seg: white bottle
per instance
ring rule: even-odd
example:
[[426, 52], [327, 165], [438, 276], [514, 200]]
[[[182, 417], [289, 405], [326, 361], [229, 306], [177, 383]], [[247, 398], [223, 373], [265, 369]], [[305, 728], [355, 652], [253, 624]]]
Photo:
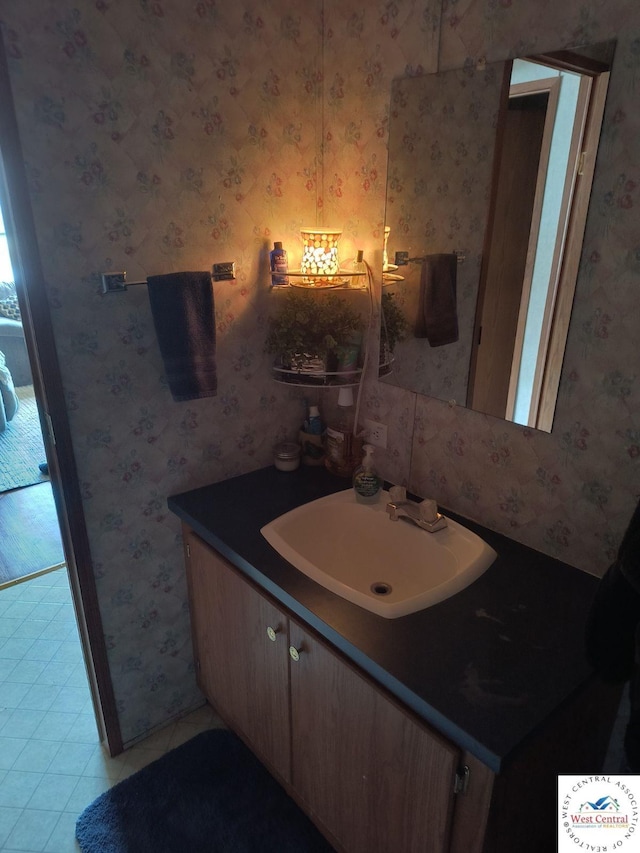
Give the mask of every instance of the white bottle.
[[353, 486], [357, 502], [369, 504], [376, 503], [379, 499], [382, 487], [382, 481], [375, 469], [373, 455], [375, 447], [366, 443], [363, 448], [365, 454], [361, 464], [356, 470], [353, 477]]
[[367, 285], [367, 270], [366, 265], [363, 259], [363, 250], [358, 250], [356, 258], [352, 261], [351, 268], [352, 272], [356, 275], [351, 274], [350, 287], [353, 289], [364, 289]]

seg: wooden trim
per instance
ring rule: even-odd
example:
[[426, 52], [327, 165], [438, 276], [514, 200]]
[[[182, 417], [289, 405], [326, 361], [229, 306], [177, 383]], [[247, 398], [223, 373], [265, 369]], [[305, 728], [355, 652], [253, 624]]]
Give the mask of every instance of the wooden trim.
[[[100, 613], [88, 537], [48, 302], [23, 160], [4, 44], [0, 38], [0, 197], [19, 299], [53, 492], [56, 504], [74, 604], [101, 738], [105, 737], [111, 756], [121, 752], [123, 747]], [[49, 434], [46, 415], [54, 426], [55, 445]]]
[[582, 175], [578, 175], [568, 226], [567, 236], [548, 348], [548, 354], [541, 386], [539, 409], [535, 427], [551, 432], [567, 337], [582, 251], [589, 204], [610, 73], [606, 72], [594, 78], [582, 147], [585, 153]]
[[510, 89], [510, 97], [522, 97], [547, 92], [548, 96], [543, 135], [540, 150], [536, 186], [527, 253], [514, 347], [505, 416], [509, 420], [513, 420], [523, 345], [537, 249], [551, 147], [560, 92], [561, 78], [556, 76], [513, 85]]
[[578, 52], [567, 50], [563, 50], [541, 54], [531, 57], [524, 57], [526, 61], [555, 67], [562, 70], [584, 75], [595, 77], [610, 70], [612, 57], [612, 42], [608, 42], [603, 44], [609, 55], [609, 59], [598, 59], [594, 57], [583, 55]]
[[[541, 405], [543, 379], [550, 356], [549, 347], [552, 327], [556, 313], [556, 305], [562, 282], [561, 276], [569, 223], [573, 207], [578, 168], [583, 147], [583, 140], [592, 86], [592, 77], [583, 76], [580, 82], [564, 185], [558, 220], [554, 250], [548, 283], [535, 368], [529, 412], [527, 422], [531, 426], [538, 426], [538, 413]], [[549, 368], [553, 371], [556, 365], [550, 364]], [[557, 319], [562, 323], [562, 317]]]

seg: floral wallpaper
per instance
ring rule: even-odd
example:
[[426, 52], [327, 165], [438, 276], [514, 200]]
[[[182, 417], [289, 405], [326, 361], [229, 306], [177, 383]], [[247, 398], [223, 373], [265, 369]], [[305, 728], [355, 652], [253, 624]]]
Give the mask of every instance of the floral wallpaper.
[[[179, 525], [166, 509], [166, 496], [269, 464], [274, 440], [296, 432], [304, 411], [303, 392], [272, 383], [263, 346], [268, 305], [267, 256], [274, 240], [282, 240], [295, 266], [300, 226], [317, 223], [342, 227], [341, 254], [348, 258], [360, 247], [374, 268], [380, 270], [385, 207], [389, 105], [393, 79], [589, 40], [619, 37], [561, 394], [552, 435], [536, 433], [378, 382], [373, 370], [365, 381], [363, 411], [389, 425], [389, 449], [381, 458], [384, 475], [513, 537], [589, 571], [604, 571], [636, 501], [640, 434], [635, 326], [639, 273], [637, 233], [639, 118], [631, 106], [640, 86], [640, 17], [626, 0], [557, 3], [535, 0], [377, 0], [369, 5], [323, 0], [302, 5], [283, 0], [226, 5], [216, 0], [92, 0], [35, 0], [4, 4], [0, 14], [80, 478], [110, 667], [124, 742], [130, 743], [201, 701], [194, 682]], [[237, 280], [216, 285], [218, 397], [176, 404], [166, 387], [145, 287], [102, 297], [98, 281], [101, 271], [126, 268], [130, 280], [183, 269], [205, 269], [225, 259], [237, 261]]]

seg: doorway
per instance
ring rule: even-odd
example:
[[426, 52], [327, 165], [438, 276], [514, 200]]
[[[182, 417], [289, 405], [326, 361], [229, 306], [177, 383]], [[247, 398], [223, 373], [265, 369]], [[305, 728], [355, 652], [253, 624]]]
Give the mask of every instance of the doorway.
[[45, 278], [40, 257], [14, 107], [4, 44], [0, 38], [0, 207], [4, 214], [7, 242], [19, 305], [51, 484], [68, 573], [68, 578], [100, 739], [112, 756], [122, 752], [122, 740], [111, 680], [81, 495], [49, 307]]
[[[0, 208], [0, 542], [0, 592], [8, 586], [62, 567], [65, 561], [59, 524], [52, 492], [43, 438], [22, 322], [21, 310], [16, 290], [3, 216]], [[31, 523], [36, 517], [38, 521], [37, 527]]]

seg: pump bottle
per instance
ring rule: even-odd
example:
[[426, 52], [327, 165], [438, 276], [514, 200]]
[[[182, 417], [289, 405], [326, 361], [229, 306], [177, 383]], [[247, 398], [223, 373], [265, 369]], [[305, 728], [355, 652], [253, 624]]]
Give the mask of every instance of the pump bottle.
[[365, 444], [363, 448], [365, 454], [362, 462], [355, 471], [353, 477], [353, 487], [356, 498], [359, 503], [371, 504], [377, 502], [379, 498], [382, 486], [382, 480], [378, 475], [374, 465], [374, 460], [373, 456], [375, 448], [369, 444]]

